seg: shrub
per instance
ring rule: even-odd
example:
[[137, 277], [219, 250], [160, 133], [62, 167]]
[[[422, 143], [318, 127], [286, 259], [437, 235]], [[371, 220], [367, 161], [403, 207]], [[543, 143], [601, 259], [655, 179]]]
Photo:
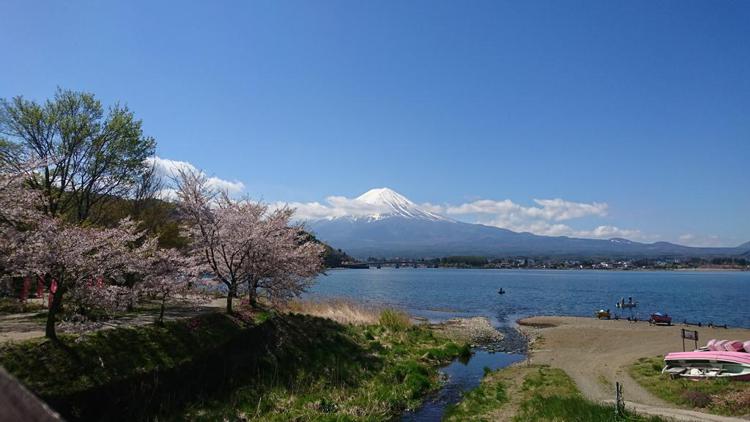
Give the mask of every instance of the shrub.
[[392, 309], [385, 309], [380, 313], [379, 320], [379, 324], [384, 327], [392, 331], [404, 331], [409, 328], [411, 324], [409, 316], [404, 312]]
[[47, 308], [43, 305], [37, 303], [31, 302], [23, 302], [15, 298], [0, 298], [0, 314], [5, 313], [20, 313], [35, 312], [46, 311]]
[[681, 398], [684, 402], [694, 407], [704, 408], [711, 404], [711, 397], [707, 394], [703, 392], [693, 390], [689, 390], [682, 393]]

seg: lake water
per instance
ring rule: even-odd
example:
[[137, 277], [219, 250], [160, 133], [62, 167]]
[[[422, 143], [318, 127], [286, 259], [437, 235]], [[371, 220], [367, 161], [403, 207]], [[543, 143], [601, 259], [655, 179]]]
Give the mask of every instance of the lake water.
[[525, 356], [517, 354], [499, 353], [491, 353], [484, 351], [476, 351], [468, 361], [456, 360], [441, 370], [447, 378], [445, 385], [434, 395], [428, 398], [420, 408], [413, 412], [407, 413], [400, 419], [404, 422], [439, 421], [442, 417], [448, 405], [456, 403], [460, 400], [462, 393], [479, 386], [486, 368], [492, 370], [503, 368], [513, 363], [524, 360]]
[[[595, 309], [610, 309], [623, 317], [632, 316], [645, 320], [650, 313], [658, 311], [670, 314], [676, 322], [687, 321], [750, 327], [750, 272], [687, 272], [520, 270], [492, 270], [384, 268], [383, 269], [333, 270], [321, 277], [308, 295], [314, 297], [346, 297], [356, 301], [403, 308], [413, 315], [438, 321], [457, 316], [487, 316], [505, 335], [510, 344], [526, 343], [512, 327], [518, 318], [535, 315], [593, 316]], [[490, 353], [478, 350], [468, 362], [455, 361], [441, 370], [447, 378], [443, 387], [417, 410], [403, 415], [402, 421], [416, 422], [441, 420], [447, 406], [459, 401], [462, 393], [476, 387], [481, 380], [485, 368], [498, 369], [523, 359], [523, 350], [511, 345], [508, 350], [517, 353]], [[639, 304], [634, 310], [619, 310], [614, 306], [618, 300], [630, 297]], [[507, 291], [503, 296], [497, 293], [500, 287]]]
[[[665, 312], [672, 316], [675, 322], [688, 321], [750, 327], [750, 272], [689, 272], [562, 270], [495, 270], [383, 268], [379, 269], [362, 269], [332, 270], [320, 278], [308, 295], [327, 297], [345, 297], [364, 302], [396, 306], [431, 320], [440, 320], [456, 316], [487, 316], [499, 325], [505, 325], [525, 316], [542, 315], [592, 316], [596, 309], [609, 309], [625, 317], [631, 315], [629, 310], [619, 311], [614, 304], [622, 298], [632, 297], [639, 304], [632, 314], [642, 319], [655, 311]], [[503, 296], [496, 293], [501, 287], [507, 292]]]

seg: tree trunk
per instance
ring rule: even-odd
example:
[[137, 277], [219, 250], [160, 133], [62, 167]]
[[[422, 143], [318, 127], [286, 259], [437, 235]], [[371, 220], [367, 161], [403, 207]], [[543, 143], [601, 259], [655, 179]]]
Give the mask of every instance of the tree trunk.
[[52, 303], [48, 311], [46, 324], [45, 331], [45, 336], [51, 340], [58, 342], [58, 339], [56, 333], [56, 316], [60, 309], [62, 301], [62, 297], [64, 292], [62, 280], [63, 281], [61, 276], [56, 292], [53, 295]]
[[232, 304], [235, 293], [236, 288], [234, 284], [233, 284], [229, 286], [227, 297], [227, 313], [229, 314], [233, 313]]
[[159, 316], [157, 321], [157, 325], [163, 325], [163, 321], [165, 309], [166, 294], [164, 295], [163, 295], [161, 303]]
[[257, 302], [258, 297], [257, 292], [258, 286], [258, 282], [254, 280], [248, 281], [248, 299], [249, 305], [253, 308], [258, 308], [258, 300]]

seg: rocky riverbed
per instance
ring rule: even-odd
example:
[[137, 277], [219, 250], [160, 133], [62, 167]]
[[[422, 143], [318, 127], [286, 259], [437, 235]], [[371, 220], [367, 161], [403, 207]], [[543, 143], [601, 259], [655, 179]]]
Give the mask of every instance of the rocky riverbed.
[[453, 318], [434, 325], [436, 331], [456, 340], [466, 342], [470, 344], [472, 348], [479, 348], [493, 351], [502, 349], [501, 345], [505, 337], [502, 333], [495, 328], [487, 318], [483, 317], [473, 317], [471, 318]]

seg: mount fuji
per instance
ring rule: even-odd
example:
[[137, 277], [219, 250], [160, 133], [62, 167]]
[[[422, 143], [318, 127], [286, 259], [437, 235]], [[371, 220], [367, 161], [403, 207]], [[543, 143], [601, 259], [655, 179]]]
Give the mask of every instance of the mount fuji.
[[368, 191], [356, 198], [355, 201], [365, 206], [362, 207], [365, 212], [371, 211], [367, 214], [356, 216], [349, 216], [349, 218], [360, 219], [364, 219], [370, 221], [391, 218], [403, 218], [412, 220], [441, 221], [452, 222], [452, 220], [423, 209], [399, 193], [389, 188], [376, 188]]
[[371, 189], [352, 201], [356, 205], [349, 214], [343, 216], [309, 221], [305, 224], [321, 240], [358, 258], [377, 257], [428, 258], [461, 255], [474, 255], [490, 257], [555, 257], [584, 258], [588, 257], [617, 258], [715, 256], [739, 255], [750, 252], [750, 243], [736, 248], [695, 248], [665, 242], [641, 243], [619, 238], [607, 239], [591, 239], [543, 236], [530, 233], [520, 233], [497, 227], [461, 222], [442, 216], [416, 204], [397, 192], [388, 188]]

